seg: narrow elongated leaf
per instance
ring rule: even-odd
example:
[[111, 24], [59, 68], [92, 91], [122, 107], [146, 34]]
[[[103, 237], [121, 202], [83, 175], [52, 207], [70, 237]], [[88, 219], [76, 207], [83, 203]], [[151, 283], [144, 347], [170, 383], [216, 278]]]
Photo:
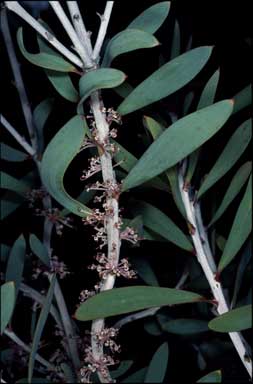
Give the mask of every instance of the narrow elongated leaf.
[[8, 260], [7, 265], [5, 278], [7, 282], [12, 280], [15, 284], [15, 290], [16, 298], [18, 293], [23, 274], [24, 265], [26, 250], [26, 243], [23, 235], [20, 235], [14, 243], [11, 249]]
[[239, 92], [233, 97], [235, 103], [233, 113], [239, 112], [239, 111], [248, 106], [251, 105], [252, 101], [252, 87], [250, 84], [247, 86]]
[[21, 180], [19, 180], [8, 174], [4, 172], [1, 172], [0, 175], [1, 184], [1, 188], [10, 190], [22, 196], [23, 196], [30, 190], [30, 186], [23, 181]]
[[202, 301], [203, 297], [195, 293], [176, 289], [144, 286], [130, 286], [132, 287], [117, 288], [102, 292], [88, 299], [80, 305], [75, 314], [75, 318], [81, 321], [85, 321], [108, 317], [136, 311], [147, 308], [155, 307], [159, 306], [181, 304]]
[[27, 159], [28, 157], [27, 153], [25, 153], [10, 146], [4, 143], [1, 143], [1, 158], [8, 161], [15, 162], [21, 162]]
[[84, 217], [91, 211], [85, 205], [74, 199], [67, 193], [64, 187], [63, 180], [64, 175], [69, 165], [78, 152], [85, 136], [85, 128], [86, 122], [79, 116], [75, 116], [65, 124], [54, 137], [49, 144], [46, 149], [43, 156], [41, 166], [41, 175], [43, 183], [51, 195], [61, 204], [70, 211], [79, 216]]
[[137, 29], [126, 29], [115, 36], [110, 40], [106, 48], [104, 56], [102, 63], [102, 67], [109, 67], [114, 59], [118, 56], [124, 53], [130, 52], [139, 49], [156, 47], [155, 46], [159, 45], [158, 40], [151, 34], [141, 30]]
[[168, 343], [163, 343], [154, 354], [148, 367], [144, 382], [147, 383], [162, 383], [165, 377], [168, 363], [169, 352]]
[[231, 137], [225, 147], [221, 154], [201, 186], [198, 194], [198, 198], [199, 198], [229, 171], [241, 156], [247, 147], [251, 139], [252, 135], [252, 123], [250, 119], [242, 124], [235, 132]]
[[175, 334], [184, 335], [189, 335], [201, 333], [209, 331], [208, 326], [208, 322], [203, 320], [193, 319], [185, 319], [179, 318], [181, 319], [177, 319], [166, 321], [168, 322], [163, 322], [161, 326], [164, 331]]
[[165, 1], [158, 3], [148, 8], [144, 11], [136, 18], [129, 24], [128, 28], [134, 29], [138, 29], [149, 33], [152, 34], [156, 32], [160, 27], [168, 16], [170, 8], [170, 2], [166, 1]]
[[133, 364], [133, 361], [131, 360], [123, 360], [120, 364], [118, 368], [116, 370], [110, 371], [110, 374], [113, 379], [115, 379], [125, 374], [130, 368]]
[[183, 116], [187, 115], [190, 109], [195, 95], [194, 96], [194, 92], [190, 91], [192, 92], [187, 93], [187, 95], [185, 97], [183, 105]]
[[10, 281], [6, 283], [2, 285], [1, 285], [0, 289], [1, 295], [1, 334], [3, 333], [11, 318], [15, 305], [15, 286], [13, 281]]
[[122, 381], [122, 383], [132, 383], [134, 384], [139, 383], [143, 383], [147, 369], [147, 367], [144, 367], [137, 371], [132, 374]]
[[125, 82], [117, 87], [114, 88], [114, 90], [120, 97], [125, 98], [132, 92], [134, 88], [126, 81]]
[[126, 78], [126, 76], [123, 72], [116, 69], [108, 68], [101, 68], [96, 70], [85, 73], [81, 78], [79, 82], [79, 91], [81, 99], [78, 105], [78, 113], [81, 113], [82, 104], [91, 94], [93, 92], [99, 89], [113, 88], [118, 86], [124, 82]]
[[29, 238], [29, 241], [30, 247], [32, 251], [43, 263], [49, 267], [50, 267], [50, 259], [46, 248], [44, 244], [40, 241], [36, 235], [32, 234], [31, 234]]
[[134, 269], [137, 273], [140, 278], [147, 284], [153, 286], [159, 286], [159, 283], [155, 274], [149, 262], [146, 258], [142, 258], [138, 257], [139, 258], [134, 258], [130, 261]]
[[118, 112], [122, 115], [128, 114], [164, 98], [177, 91], [189, 82], [199, 73], [206, 63], [211, 55], [212, 49], [211, 47], [199, 47], [181, 55], [162, 66], [134, 89], [126, 99], [122, 102], [118, 108]]
[[164, 131], [152, 145], [147, 150], [125, 179], [123, 183], [123, 191], [141, 184], [147, 181], [173, 166], [199, 147], [216, 133], [225, 123], [231, 114], [233, 107], [233, 103], [229, 100], [225, 100], [195, 112], [177, 121]]
[[[77, 200], [81, 202], [83, 204], [85, 204], [91, 201], [91, 200], [94, 196], [95, 195], [95, 191], [87, 191], [85, 190], [81, 192], [81, 193], [77, 198]], [[71, 213], [68, 209], [65, 208], [60, 211], [60, 216], [63, 217], [64, 217]]]
[[199, 148], [192, 153], [191, 153], [188, 159], [188, 165], [187, 172], [185, 178], [185, 185], [188, 186], [190, 185], [191, 181], [196, 169], [198, 162], [200, 154], [200, 148]]
[[218, 332], [236, 332], [251, 328], [252, 326], [252, 305], [246, 305], [232, 310], [222, 315], [217, 317], [209, 322], [208, 325], [211, 330]]
[[28, 368], [28, 383], [31, 383], [32, 381], [33, 372], [34, 368], [35, 358], [39, 345], [40, 340], [46, 323], [53, 297], [55, 284], [56, 280], [56, 275], [53, 275], [51, 279], [50, 286], [48, 290], [47, 295], [39, 316], [38, 322], [36, 328], [32, 345], [29, 359]]
[[204, 376], [196, 382], [199, 383], [220, 383], [222, 382], [222, 378], [221, 371], [219, 370], [215, 371], [214, 371]]
[[45, 53], [39, 53], [35, 54], [33, 53], [29, 53], [26, 49], [24, 45], [23, 36], [23, 29], [21, 26], [18, 30], [17, 35], [17, 41], [20, 49], [25, 58], [30, 62], [35, 65], [45, 68], [61, 72], [77, 72], [76, 68], [70, 63], [68, 62], [63, 58], [58, 55], [56, 55]]
[[215, 223], [223, 214], [238, 194], [247, 180], [251, 172], [252, 168], [252, 164], [251, 162], [247, 162], [241, 166], [234, 176], [225, 194], [219, 207], [213, 217], [208, 226], [209, 227]]
[[24, 197], [21, 196], [12, 191], [7, 191], [2, 197], [0, 203], [0, 216], [1, 220], [2, 220], [7, 217], [12, 213], [18, 208], [20, 207], [25, 200], [24, 201]]
[[210, 105], [214, 102], [215, 97], [219, 80], [220, 74], [220, 70], [218, 69], [212, 76], [207, 83], [204, 88], [201, 94], [200, 99], [198, 104], [197, 109], [201, 109]]
[[2, 262], [6, 262], [8, 258], [10, 251], [11, 247], [5, 244], [2, 244], [1, 242], [0, 247], [0, 261]]
[[54, 99], [52, 98], [49, 98], [45, 99], [37, 105], [33, 112], [33, 121], [36, 127], [36, 130], [38, 137], [39, 152], [41, 153], [43, 151], [44, 147], [44, 127], [53, 107]]
[[144, 226], [158, 234], [181, 248], [191, 252], [193, 250], [193, 246], [186, 236], [181, 230], [170, 218], [161, 211], [152, 205], [145, 202], [139, 202], [134, 207], [135, 213], [142, 215]]
[[230, 233], [228, 238], [220, 261], [218, 267], [218, 271], [220, 272], [231, 262], [246, 240], [250, 234], [252, 226], [252, 177], [250, 177], [246, 191], [237, 211]]
[[175, 22], [173, 34], [173, 38], [171, 47], [171, 51], [170, 58], [171, 60], [175, 58], [180, 55], [181, 47], [181, 43], [180, 28], [177, 20], [175, 20]]

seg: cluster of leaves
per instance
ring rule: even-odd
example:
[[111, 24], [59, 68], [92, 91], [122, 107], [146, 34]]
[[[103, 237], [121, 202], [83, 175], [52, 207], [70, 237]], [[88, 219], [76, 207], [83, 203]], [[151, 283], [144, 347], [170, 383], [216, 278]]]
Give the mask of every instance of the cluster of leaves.
[[[117, 57], [135, 50], [154, 47], [159, 44], [154, 34], [169, 14], [170, 2], [161, 2], [147, 9], [126, 28], [110, 39], [106, 46], [100, 68], [83, 74], [38, 36], [39, 53], [29, 53], [25, 47], [22, 28], [18, 29], [17, 38], [19, 47], [25, 58], [33, 64], [43, 68], [49, 81], [61, 97], [75, 105], [76, 111], [67, 123], [60, 129], [49, 143], [45, 143], [43, 130], [54, 105], [51, 98], [44, 100], [34, 109], [33, 118], [42, 159], [39, 170], [39, 176], [47, 191], [62, 208], [58, 213], [62, 219], [71, 214], [84, 218], [90, 211], [91, 194], [85, 191], [77, 198], [71, 197], [64, 186], [64, 177], [74, 158], [79, 154], [81, 144], [90, 134], [85, 120], [83, 106], [95, 90], [110, 89], [122, 99], [116, 110], [127, 121], [127, 114], [136, 113], [137, 124], [143, 124], [144, 132], [143, 136], [149, 145], [139, 159], [114, 140], [119, 149], [113, 158], [122, 170], [116, 171], [118, 178], [122, 179], [122, 194], [130, 190], [131, 216], [123, 218], [124, 224], [135, 227], [145, 242], [155, 242], [174, 243], [180, 253], [193, 254], [193, 246], [189, 235], [181, 224], [185, 211], [178, 185], [178, 175], [181, 161], [187, 158], [188, 164], [185, 181], [186, 185], [192, 189], [196, 199], [202, 202], [204, 207], [213, 206], [207, 227], [213, 239], [213, 253], [219, 247], [221, 251], [218, 261], [218, 275], [227, 280], [226, 284], [232, 293], [232, 309], [226, 314], [214, 319], [207, 299], [208, 285], [192, 254], [183, 269], [188, 278], [184, 286], [187, 290], [160, 287], [159, 281], [148, 259], [142, 258], [133, 261], [139, 276], [147, 284], [118, 288], [97, 294], [80, 305], [75, 314], [75, 320], [86, 321], [119, 315], [155, 307], [161, 307], [148, 321], [144, 320], [145, 328], [149, 334], [159, 336], [169, 333], [184, 337], [210, 331], [229, 333], [249, 328], [251, 311], [250, 294], [241, 294], [242, 279], [249, 278], [249, 262], [251, 245], [248, 239], [251, 229], [251, 162], [244, 157], [251, 138], [251, 119], [242, 121], [232, 134], [228, 132], [225, 145], [209, 171], [202, 168], [203, 151], [203, 145], [221, 130], [232, 126], [235, 115], [251, 103], [250, 86], [246, 87], [231, 100], [216, 101], [215, 97], [219, 81], [220, 71], [216, 70], [204, 86], [198, 101], [195, 93], [191, 92], [185, 95], [182, 108], [176, 112], [168, 110], [168, 122], [151, 105], [165, 99], [192, 81], [206, 65], [213, 51], [212, 47], [199, 47], [182, 52], [179, 26], [176, 21], [171, 46], [170, 59], [134, 88], [126, 80], [126, 75], [120, 70], [111, 67]], [[25, 289], [21, 280], [28, 261], [25, 254], [30, 250], [46, 267], [50, 269], [50, 258], [44, 243], [34, 234], [29, 234], [29, 246], [23, 235], [19, 236], [11, 247], [1, 244], [1, 260], [6, 266], [1, 293], [2, 304], [1, 333], [7, 330], [21, 292]], [[117, 370], [110, 371], [114, 379], [123, 376], [122, 382], [164, 382], [169, 364], [169, 344], [167, 340], [156, 350], [149, 365], [125, 377], [133, 362], [123, 361]], [[38, 173], [35, 169], [18, 180], [4, 171], [1, 175], [1, 188], [7, 190], [3, 196], [1, 208], [2, 220], [13, 214], [25, 202], [28, 194], [37, 187]], [[30, 383], [33, 374], [35, 359], [44, 327], [49, 313], [59, 315], [53, 301], [56, 277], [51, 274], [50, 285], [34, 330], [29, 362], [29, 377]], [[136, 194], [144, 196], [147, 189], [166, 201], [173, 198], [178, 216], [175, 222], [165, 213], [156, 206], [136, 198]], [[216, 225], [225, 215], [231, 205], [236, 209], [227, 239], [216, 233]], [[194, 302], [198, 309], [192, 311], [195, 317], [183, 318], [174, 317], [167, 306]], [[23, 162], [28, 158], [25, 153], [6, 144], [2, 144], [1, 152], [3, 159], [9, 162]], [[221, 200], [209, 194], [223, 179], [226, 190]], [[221, 371], [214, 371], [197, 382], [221, 382]], [[200, 370], [206, 365], [199, 340], [192, 342], [198, 352]], [[74, 86], [79, 75], [79, 90]], [[235, 284], [228, 276], [235, 276]]]

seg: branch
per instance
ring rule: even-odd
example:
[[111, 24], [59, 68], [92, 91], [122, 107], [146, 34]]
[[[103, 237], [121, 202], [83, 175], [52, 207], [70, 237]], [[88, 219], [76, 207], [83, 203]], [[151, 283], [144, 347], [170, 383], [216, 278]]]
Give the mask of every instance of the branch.
[[74, 54], [70, 51], [54, 36], [46, 29], [35, 19], [16, 1], [5, 1], [5, 3], [8, 9], [12, 11], [18, 15], [24, 20], [44, 38], [50, 44], [56, 49], [71, 62], [80, 68], [84, 68], [81, 60]]
[[77, 52], [81, 58], [84, 64], [87, 69], [92, 68], [94, 65], [90, 57], [87, 49], [86, 46], [82, 45], [80, 40], [76, 32], [65, 13], [59, 1], [49, 1], [49, 3], [53, 9], [65, 30], [74, 45], [75, 48]]
[[0, 116], [0, 121], [1, 123], [15, 139], [26, 151], [30, 156], [34, 157], [36, 153], [36, 152], [33, 148], [25, 139], [25, 138], [20, 135], [11, 124], [7, 121], [3, 115]]
[[[188, 220], [195, 230], [191, 231], [192, 240], [195, 247], [197, 258], [209, 283], [211, 289], [214, 297], [217, 302], [217, 311], [219, 315], [221, 315], [229, 311], [229, 307], [225, 299], [221, 283], [215, 280], [215, 275], [210, 264], [210, 256], [209, 252], [211, 252], [210, 247], [206, 242], [208, 242], [207, 235], [204, 241], [207, 245], [204, 247], [201, 230], [203, 229], [199, 227], [199, 219], [201, 214], [199, 206], [195, 206], [193, 201], [191, 201], [188, 191], [189, 190], [184, 188], [185, 166], [186, 162], [184, 159], [183, 165], [180, 169], [178, 175], [179, 187], [182, 199]], [[249, 374], [252, 378], [252, 365], [251, 360], [248, 356], [242, 335], [238, 332], [230, 332], [229, 335], [239, 355], [241, 360]]]
[[72, 21], [74, 25], [75, 29], [80, 41], [91, 58], [92, 52], [92, 47], [91, 43], [90, 36], [85, 27], [83, 19], [81, 14], [79, 8], [77, 1], [67, 1], [67, 5], [71, 16]]
[[99, 61], [99, 57], [100, 53], [104, 40], [107, 30], [107, 29], [111, 14], [114, 3], [114, 1], [107, 1], [104, 13], [101, 17], [100, 15], [101, 21], [101, 23], [97, 38], [93, 52], [92, 56], [93, 60], [95, 60], [97, 62]]

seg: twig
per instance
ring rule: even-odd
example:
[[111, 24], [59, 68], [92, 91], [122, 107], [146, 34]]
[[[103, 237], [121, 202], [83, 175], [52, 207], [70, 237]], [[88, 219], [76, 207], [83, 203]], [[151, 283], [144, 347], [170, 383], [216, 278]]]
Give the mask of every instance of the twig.
[[15, 139], [26, 151], [30, 156], [34, 157], [36, 153], [32, 146], [18, 133], [15, 129], [6, 119], [2, 114], [0, 117], [0, 121], [1, 123]]
[[78, 36], [81, 43], [82, 43], [86, 50], [90, 57], [92, 54], [92, 47], [90, 38], [83, 21], [82, 15], [81, 15], [77, 1], [67, 1], [67, 4], [71, 17], [73, 23]]
[[82, 45], [78, 35], [77, 34], [71, 23], [65, 13], [59, 1], [49, 1], [49, 5], [50, 4], [61, 23], [71, 40], [74, 45], [75, 48], [80, 57], [81, 57], [86, 69], [92, 68], [94, 64], [93, 63], [89, 55], [89, 53], [86, 47], [87, 46]]
[[104, 14], [101, 17], [101, 23], [97, 38], [93, 52], [92, 57], [96, 62], [98, 62], [100, 53], [104, 40], [107, 30], [108, 25], [110, 18], [114, 2], [115, 1], [107, 1], [105, 8]]
[[[229, 307], [224, 296], [223, 290], [220, 282], [215, 280], [215, 275], [212, 270], [209, 262], [210, 258], [207, 257], [206, 251], [210, 249], [210, 246], [204, 248], [199, 227], [199, 222], [196, 218], [196, 209], [193, 202], [191, 200], [188, 191], [184, 187], [184, 178], [185, 160], [181, 168], [180, 168], [178, 176], [179, 186], [186, 213], [188, 222], [191, 224], [194, 229], [191, 233], [192, 240], [194, 244], [196, 252], [197, 258], [209, 283], [211, 289], [215, 300], [217, 301], [217, 311], [219, 315], [223, 314], [229, 311]], [[246, 350], [245, 343], [242, 336], [239, 332], [230, 332], [229, 335], [239, 355], [241, 360], [249, 374], [252, 378], [252, 365], [251, 360]], [[197, 214], [200, 215], [200, 209]]]
[[81, 60], [74, 54], [69, 50], [54, 36], [35, 19], [16, 1], [5, 1], [5, 3], [8, 9], [12, 11], [18, 15], [24, 20], [33, 28], [46, 40], [64, 56], [70, 61], [74, 64], [80, 68], [84, 68]]

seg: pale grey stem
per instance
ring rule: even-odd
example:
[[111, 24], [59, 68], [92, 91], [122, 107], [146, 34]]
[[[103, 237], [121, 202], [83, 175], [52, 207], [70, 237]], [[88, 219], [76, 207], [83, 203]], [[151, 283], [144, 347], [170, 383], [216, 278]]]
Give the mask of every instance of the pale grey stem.
[[79, 7], [77, 1], [67, 1], [67, 4], [71, 17], [73, 23], [77, 34], [81, 43], [82, 43], [91, 58], [92, 52], [92, 47], [90, 38], [85, 26], [82, 15], [81, 15]]
[[2, 114], [0, 117], [0, 121], [1, 123], [15, 139], [26, 151], [30, 156], [34, 157], [36, 153], [36, 152], [33, 148], [16, 130], [6, 119]]
[[15, 81], [15, 85], [17, 89], [21, 104], [23, 112], [30, 138], [32, 146], [37, 153], [37, 145], [36, 132], [33, 128], [33, 119], [28, 99], [20, 69], [20, 64], [18, 63], [14, 47], [12, 40], [8, 23], [7, 14], [6, 9], [3, 9], [1, 13], [1, 19], [2, 31], [4, 40], [11, 66]]
[[24, 20], [44, 38], [50, 44], [56, 49], [71, 62], [80, 68], [84, 68], [83, 67], [82, 61], [74, 54], [69, 50], [54, 36], [35, 19], [16, 1], [5, 1], [7, 8], [12, 11], [18, 15]]
[[[203, 243], [201, 237], [200, 231], [198, 226], [198, 222], [196, 218], [196, 211], [193, 200], [192, 202], [188, 193], [188, 189], [184, 188], [184, 179], [185, 175], [184, 171], [185, 167], [183, 162], [183, 165], [179, 171], [178, 175], [179, 187], [181, 195], [184, 205], [188, 221], [195, 229], [191, 234], [192, 240], [195, 247], [197, 258], [209, 283], [211, 289], [214, 297], [217, 302], [217, 311], [219, 315], [221, 315], [229, 311], [229, 307], [226, 301], [221, 283], [215, 280], [215, 275], [212, 270], [206, 253], [206, 248], [203, 247]], [[239, 355], [241, 360], [250, 376], [252, 378], [252, 364], [251, 359], [248, 355], [243, 337], [239, 332], [230, 332], [229, 335]]]
[[106, 4], [104, 13], [101, 17], [101, 23], [98, 34], [97, 38], [93, 52], [92, 57], [96, 62], [99, 62], [99, 58], [101, 49], [106, 35], [107, 29], [111, 14], [114, 2], [115, 1], [107, 1]]
[[[14, 342], [18, 345], [25, 351], [28, 353], [32, 352], [31, 351], [31, 348], [27, 345], [13, 332], [7, 329], [5, 329], [4, 334], [7, 336]], [[54, 365], [53, 365], [42, 357], [37, 353], [36, 352], [35, 358], [36, 360], [49, 370], [53, 372], [56, 372]], [[57, 371], [57, 375], [61, 377], [62, 379], [62, 377]]]
[[61, 23], [66, 32], [71, 40], [74, 46], [76, 51], [82, 59], [86, 69], [91, 68], [93, 67], [93, 63], [89, 55], [89, 53], [85, 46], [81, 43], [80, 39], [67, 16], [66, 15], [59, 1], [49, 1], [49, 5], [50, 4]]

